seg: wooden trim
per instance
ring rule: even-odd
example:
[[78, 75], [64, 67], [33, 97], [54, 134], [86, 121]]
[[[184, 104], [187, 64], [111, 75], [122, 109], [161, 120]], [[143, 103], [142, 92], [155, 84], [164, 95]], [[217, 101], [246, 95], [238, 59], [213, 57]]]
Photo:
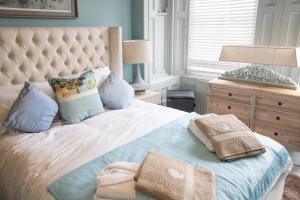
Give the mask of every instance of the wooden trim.
[[0, 10], [0, 17], [11, 17], [15, 18], [22, 17], [26, 17], [30, 18], [30, 17], [34, 18], [38, 17], [39, 18], [77, 18], [78, 16], [77, 0], [71, 0], [71, 12], [60, 12], [36, 11], [26, 11], [26, 9], [22, 10], [6, 10], [4, 9]]

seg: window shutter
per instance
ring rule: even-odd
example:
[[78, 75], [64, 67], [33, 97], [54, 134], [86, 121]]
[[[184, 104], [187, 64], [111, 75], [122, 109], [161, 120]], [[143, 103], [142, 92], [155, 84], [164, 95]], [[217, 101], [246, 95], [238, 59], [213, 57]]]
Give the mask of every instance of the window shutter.
[[257, 0], [234, 0], [236, 1], [228, 0], [189, 0], [189, 22], [188, 45], [188, 57], [187, 59], [189, 71], [203, 71], [215, 73], [217, 74], [222, 72], [226, 69], [228, 69], [228, 63], [223, 63], [218, 61], [221, 50], [223, 45], [254, 45], [254, 40], [257, 8]]

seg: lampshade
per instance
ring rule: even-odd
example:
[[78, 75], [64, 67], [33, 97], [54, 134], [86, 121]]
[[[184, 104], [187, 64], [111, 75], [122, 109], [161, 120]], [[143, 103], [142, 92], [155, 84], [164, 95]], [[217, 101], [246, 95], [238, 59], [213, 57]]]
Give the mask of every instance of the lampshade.
[[124, 41], [123, 44], [123, 63], [126, 64], [135, 64], [148, 63], [150, 62], [152, 58], [151, 51], [151, 42], [147, 40], [132, 40], [128, 41]]
[[300, 48], [286, 47], [268, 47], [246, 46], [223, 46], [221, 54], [219, 59], [220, 61], [241, 62], [246, 63], [265, 64], [294, 67], [299, 67], [300, 63]]

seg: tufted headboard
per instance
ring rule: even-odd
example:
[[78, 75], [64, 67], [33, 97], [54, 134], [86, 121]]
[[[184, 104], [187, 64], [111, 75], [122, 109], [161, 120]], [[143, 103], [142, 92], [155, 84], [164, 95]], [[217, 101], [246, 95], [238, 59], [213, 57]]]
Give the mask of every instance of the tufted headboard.
[[52, 77], [57, 77], [66, 76], [79, 73], [87, 69], [94, 69], [106, 65], [110, 66], [111, 70], [116, 72], [122, 75], [122, 39], [121, 28], [117, 27], [52, 27], [50, 28], [0, 28], [0, 86], [22, 84], [26, 81], [37, 82], [45, 81]]

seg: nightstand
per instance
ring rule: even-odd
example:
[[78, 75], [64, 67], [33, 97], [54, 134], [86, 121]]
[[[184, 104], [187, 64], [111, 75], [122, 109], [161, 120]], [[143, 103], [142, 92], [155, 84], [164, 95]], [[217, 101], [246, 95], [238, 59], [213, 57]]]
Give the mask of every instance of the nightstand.
[[145, 94], [140, 95], [136, 95], [135, 97], [140, 100], [150, 103], [159, 104], [160, 106], [161, 102], [161, 94], [158, 92], [150, 90], [146, 90]]

